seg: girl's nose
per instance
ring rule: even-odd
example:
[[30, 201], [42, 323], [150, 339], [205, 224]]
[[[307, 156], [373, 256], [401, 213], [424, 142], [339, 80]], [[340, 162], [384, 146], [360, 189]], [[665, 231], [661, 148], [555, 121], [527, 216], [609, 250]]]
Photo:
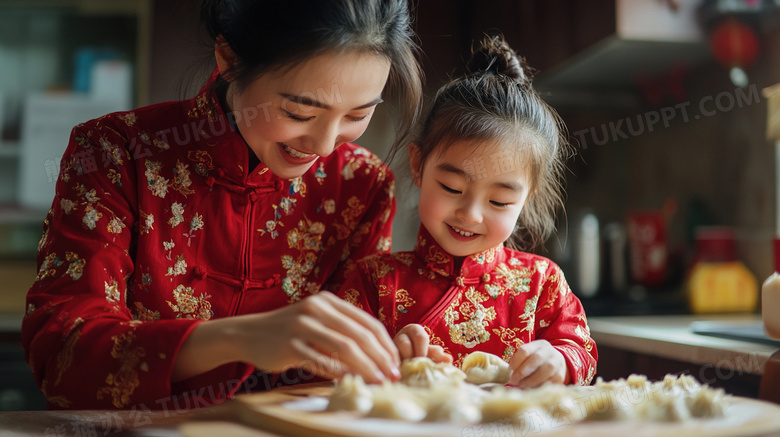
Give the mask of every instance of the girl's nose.
[[456, 217], [460, 220], [465, 224], [476, 224], [481, 223], [482, 219], [481, 211], [477, 203], [471, 200], [467, 200], [460, 204], [460, 205], [456, 211]]

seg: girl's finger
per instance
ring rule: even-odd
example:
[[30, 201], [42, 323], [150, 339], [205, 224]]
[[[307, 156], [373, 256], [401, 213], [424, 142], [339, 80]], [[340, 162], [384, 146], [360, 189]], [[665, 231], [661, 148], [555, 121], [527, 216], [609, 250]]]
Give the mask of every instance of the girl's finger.
[[404, 327], [402, 331], [410, 340], [413, 347], [413, 352], [412, 357], [428, 357], [429, 337], [422, 326], [417, 324], [411, 324]]
[[518, 363], [516, 362], [509, 365], [512, 372], [508, 381], [508, 384], [513, 385], [517, 385], [537, 370], [545, 361], [539, 354], [533, 353], [533, 354], [526, 356], [522, 362]]
[[517, 386], [524, 389], [531, 388], [535, 388], [550, 380], [554, 372], [554, 366], [548, 362], [546, 362], [539, 366], [529, 375], [519, 381]]
[[414, 358], [414, 348], [412, 342], [409, 338], [405, 333], [400, 333], [394, 338], [394, 342], [398, 350], [401, 359]]
[[435, 345], [431, 345], [433, 346], [429, 346], [428, 353], [428, 357], [432, 360], [439, 363], [444, 363], [451, 364], [453, 360], [452, 356], [445, 352], [441, 346]]

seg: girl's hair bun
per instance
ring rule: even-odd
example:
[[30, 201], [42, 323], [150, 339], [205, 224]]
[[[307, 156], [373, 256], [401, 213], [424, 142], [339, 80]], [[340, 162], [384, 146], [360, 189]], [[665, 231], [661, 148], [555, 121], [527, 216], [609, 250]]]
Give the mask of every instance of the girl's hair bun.
[[517, 55], [509, 46], [501, 35], [495, 35], [493, 36], [486, 36], [480, 41], [479, 45], [475, 50], [472, 46], [472, 52], [471, 57], [466, 66], [466, 69], [469, 74], [478, 75], [492, 74], [501, 75], [508, 77], [522, 83], [530, 83], [530, 75], [525, 64], [525, 60]]

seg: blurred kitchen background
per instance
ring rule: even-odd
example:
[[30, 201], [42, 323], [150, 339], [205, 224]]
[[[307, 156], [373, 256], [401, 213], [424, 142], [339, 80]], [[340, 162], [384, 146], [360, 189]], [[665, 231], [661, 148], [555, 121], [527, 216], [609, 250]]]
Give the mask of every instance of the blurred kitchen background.
[[[534, 84], [565, 121], [574, 150], [567, 174], [566, 215], [559, 216], [559, 232], [541, 252], [561, 265], [589, 315], [685, 314], [707, 310], [688, 299], [696, 264], [727, 262], [736, 268], [719, 273], [741, 285], [745, 299], [709, 308], [712, 312], [736, 310], [758, 312], [755, 285], [774, 271], [772, 243], [779, 231], [776, 146], [767, 123], [774, 100], [772, 86], [780, 81], [780, 0], [417, 0], [414, 6], [415, 26], [422, 49], [429, 96], [467, 60], [471, 42], [487, 31], [501, 31], [514, 49], [538, 72]], [[198, 27], [197, 0], [0, 0], [0, 227], [0, 409], [30, 409], [42, 406], [21, 356], [18, 328], [24, 309], [24, 297], [36, 272], [35, 254], [44, 216], [53, 196], [59, 161], [72, 125], [108, 112], [192, 96], [210, 71], [213, 53]], [[398, 179], [398, 210], [394, 230], [394, 251], [412, 248], [419, 224], [405, 160], [401, 153], [393, 163]], [[368, 131], [357, 142], [385, 156], [393, 134], [391, 105], [381, 105]]]

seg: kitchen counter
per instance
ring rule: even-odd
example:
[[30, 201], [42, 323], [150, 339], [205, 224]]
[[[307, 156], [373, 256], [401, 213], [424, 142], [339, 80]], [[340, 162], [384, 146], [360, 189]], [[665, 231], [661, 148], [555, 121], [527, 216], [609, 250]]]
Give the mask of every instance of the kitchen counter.
[[595, 317], [588, 320], [592, 335], [598, 347], [604, 346], [701, 365], [714, 365], [727, 369], [761, 375], [767, 359], [780, 347], [761, 343], [696, 334], [690, 330], [690, 323], [698, 321], [724, 321], [738, 323], [754, 323], [761, 320], [760, 315], [749, 315], [717, 316], [696, 316], [690, 315], [656, 316]]
[[724, 388], [729, 393], [756, 398], [764, 368], [769, 358], [780, 346], [692, 333], [690, 326], [691, 322], [720, 321], [747, 324], [760, 322], [760, 314], [741, 315], [716, 315], [696, 316], [692, 315], [593, 317], [588, 320], [592, 337], [595, 341], [599, 352], [598, 375], [607, 380], [627, 376], [631, 373], [645, 374], [652, 379], [660, 379], [667, 373], [689, 373], [703, 383]]

